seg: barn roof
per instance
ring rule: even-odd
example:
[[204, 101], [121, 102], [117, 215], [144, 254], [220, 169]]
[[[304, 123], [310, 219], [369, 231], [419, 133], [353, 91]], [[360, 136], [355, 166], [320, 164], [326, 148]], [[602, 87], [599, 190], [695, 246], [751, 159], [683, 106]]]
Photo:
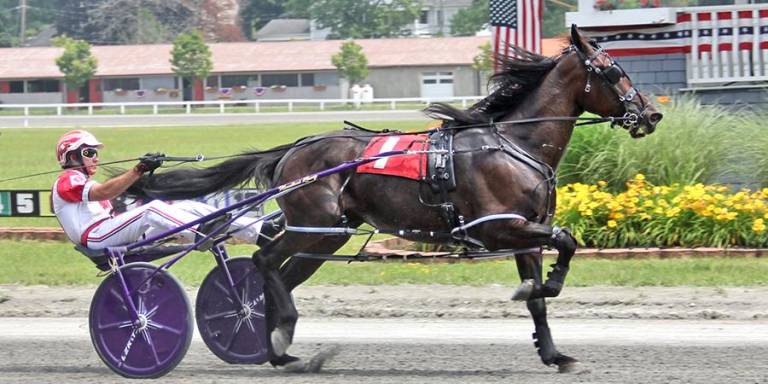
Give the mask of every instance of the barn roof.
[[[337, 40], [313, 41], [218, 43], [210, 43], [214, 63], [212, 73], [252, 72], [278, 72], [335, 70], [330, 57], [338, 51], [343, 41]], [[453, 65], [470, 65], [479, 51], [478, 47], [490, 39], [482, 36], [466, 37], [373, 39], [355, 40], [362, 47], [371, 68], [384, 67]], [[172, 75], [170, 61], [171, 44], [151, 45], [93, 46], [92, 51], [98, 61], [98, 70], [96, 77], [152, 75]], [[54, 59], [61, 54], [62, 48], [42, 47], [0, 49], [0, 79], [62, 78]], [[557, 54], [564, 43], [558, 39], [543, 39], [544, 54], [549, 56]]]

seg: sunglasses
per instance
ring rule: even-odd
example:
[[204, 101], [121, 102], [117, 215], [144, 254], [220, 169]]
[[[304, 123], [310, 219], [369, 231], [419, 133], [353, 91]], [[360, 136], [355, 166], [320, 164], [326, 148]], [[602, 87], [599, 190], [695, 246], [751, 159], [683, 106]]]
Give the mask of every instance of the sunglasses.
[[83, 157], [90, 158], [94, 158], [98, 156], [98, 150], [95, 148], [86, 147], [81, 150], [81, 154]]

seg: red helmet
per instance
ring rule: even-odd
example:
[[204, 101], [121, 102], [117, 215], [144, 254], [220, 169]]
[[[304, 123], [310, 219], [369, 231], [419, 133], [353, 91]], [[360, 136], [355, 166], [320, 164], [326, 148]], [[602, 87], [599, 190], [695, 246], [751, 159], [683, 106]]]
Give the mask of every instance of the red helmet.
[[87, 146], [100, 148], [104, 145], [97, 140], [95, 136], [88, 132], [83, 130], [73, 130], [62, 135], [58, 141], [56, 149], [56, 153], [58, 161], [62, 167], [67, 165], [69, 152], [79, 149], [82, 146]]

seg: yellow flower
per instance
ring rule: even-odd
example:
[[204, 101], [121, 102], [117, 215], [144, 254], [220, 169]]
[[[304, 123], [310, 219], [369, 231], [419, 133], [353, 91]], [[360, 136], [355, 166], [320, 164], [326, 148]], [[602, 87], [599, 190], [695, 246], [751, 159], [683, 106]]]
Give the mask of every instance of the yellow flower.
[[614, 220], [608, 220], [607, 223], [607, 227], [610, 228], [615, 228], [617, 226], [617, 222]]
[[637, 181], [644, 181], [646, 179], [644, 175], [639, 173], [635, 175], [634, 180]]
[[754, 220], [752, 228], [754, 232], [759, 233], [761, 233], [766, 230], [766, 226], [763, 219], [759, 218]]

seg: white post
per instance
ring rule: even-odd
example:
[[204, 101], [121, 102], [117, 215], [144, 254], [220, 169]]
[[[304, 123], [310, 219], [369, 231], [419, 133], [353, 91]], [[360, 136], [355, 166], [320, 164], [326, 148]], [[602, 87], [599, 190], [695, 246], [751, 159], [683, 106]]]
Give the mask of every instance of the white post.
[[220, 102], [219, 105], [219, 112], [220, 114], [224, 114], [225, 112], [225, 107], [223, 102]]
[[62, 108], [61, 106], [57, 106], [56, 109], [57, 116], [61, 116], [62, 114]]
[[260, 111], [260, 107], [259, 102], [254, 102], [254, 109], [256, 113], [259, 113]]
[[94, 105], [90, 104], [88, 106], [88, 115], [93, 115], [93, 106]]
[[191, 114], [191, 103], [186, 103], [185, 108], [186, 115], [187, 114]]
[[29, 116], [29, 108], [30, 107], [26, 106], [24, 108], [24, 116]]
[[158, 114], [158, 104], [153, 104], [153, 114], [156, 115]]
[[740, 53], [739, 40], [740, 30], [739, 25], [738, 12], [732, 10], [731, 15], [731, 19], [732, 37], [731, 41], [732, 49], [730, 54], [731, 58], [733, 75], [735, 77], [748, 76], [748, 72], [744, 73], [742, 72], [742, 68], [740, 64], [739, 51]]
[[465, 98], [463, 99], [462, 100], [462, 108], [466, 108], [467, 106], [467, 99]]
[[325, 105], [324, 101], [320, 101], [319, 105], [319, 109], [322, 111], [325, 110], [324, 104]]
[[127, 112], [126, 111], [125, 104], [121, 104], [120, 107], [120, 114], [123, 115]]
[[293, 101], [289, 101], [288, 104], [288, 110], [289, 112], [293, 112]]
[[390, 108], [393, 110], [397, 109], [396, 108], [396, 102], [393, 98], [393, 100], [391, 100], [390, 104]]
[[691, 56], [692, 78], [694, 80], [701, 78], [700, 72], [699, 55], [698, 28], [698, 17], [696, 12], [691, 12], [691, 25], [692, 39]]
[[[763, 76], [768, 75], [768, 71], [764, 67], [760, 65], [761, 58], [760, 51], [760, 34], [758, 33], [760, 30], [760, 26], [759, 9], [753, 9], [752, 14], [752, 21], [753, 35], [752, 44], [752, 61], [754, 72], [756, 76]], [[763, 64], [768, 65], [768, 63], [765, 63], [765, 59], [763, 59]]]
[[711, 12], [710, 15], [712, 35], [711, 36], [711, 48], [710, 52], [712, 60], [710, 64], [709, 78], [719, 78], [722, 76], [726, 76], [730, 75], [729, 70], [727, 71], [722, 67], [727, 67], [727, 64], [721, 64], [719, 46], [719, 24], [717, 18], [717, 12]]

